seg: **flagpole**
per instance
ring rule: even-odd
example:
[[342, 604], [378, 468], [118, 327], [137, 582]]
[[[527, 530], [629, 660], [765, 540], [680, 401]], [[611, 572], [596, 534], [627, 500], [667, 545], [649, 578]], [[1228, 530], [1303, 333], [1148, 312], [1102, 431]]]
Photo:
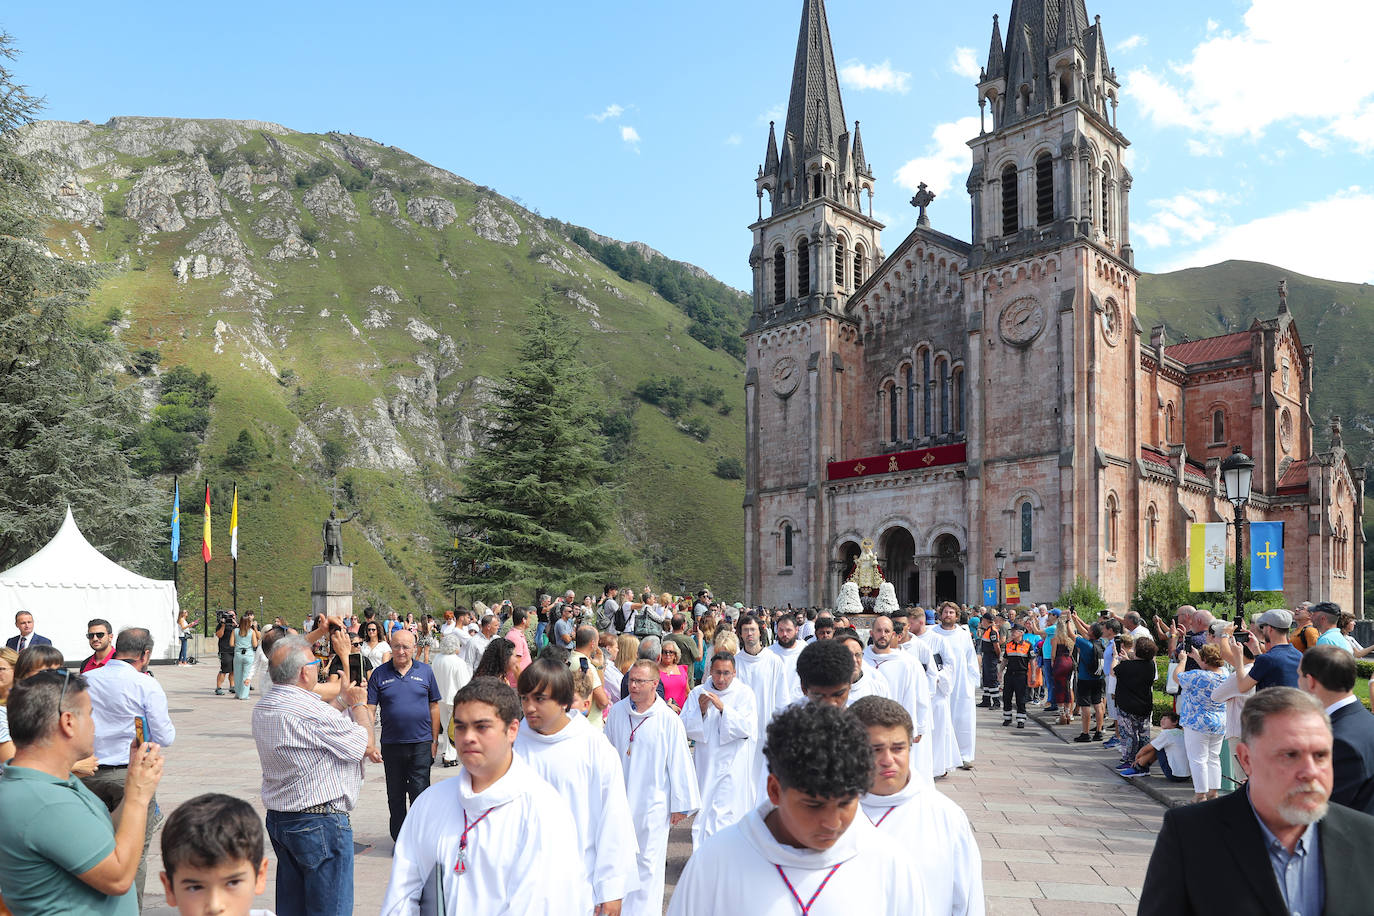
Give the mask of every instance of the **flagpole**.
[[[235, 523], [231, 532], [232, 558], [232, 609], [237, 617], [237, 530], [235, 517]], [[233, 512], [236, 517], [237, 509], [237, 486], [236, 481], [233, 485]]]
[[[178, 477], [174, 474], [174, 517], [177, 523], [178, 527], [177, 533], [179, 538], [179, 498]], [[179, 549], [173, 551], [173, 573], [174, 591], [177, 591], [179, 579]]]
[[[208, 596], [208, 568], [209, 560], [205, 558], [204, 543], [204, 539], [202, 552], [203, 560], [203, 624], [206, 637], [210, 634], [209, 621]], [[208, 505], [209, 493], [208, 478], [205, 482], [205, 498]], [[208, 507], [204, 510], [208, 518]]]

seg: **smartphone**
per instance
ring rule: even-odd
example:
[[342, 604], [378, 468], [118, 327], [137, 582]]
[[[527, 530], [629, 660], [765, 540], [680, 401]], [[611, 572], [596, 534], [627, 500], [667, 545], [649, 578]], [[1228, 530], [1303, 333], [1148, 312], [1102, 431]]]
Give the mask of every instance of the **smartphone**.
[[136, 716], [134, 719], [134, 729], [136, 741], [141, 747], [146, 741], [146, 719], [142, 716]]

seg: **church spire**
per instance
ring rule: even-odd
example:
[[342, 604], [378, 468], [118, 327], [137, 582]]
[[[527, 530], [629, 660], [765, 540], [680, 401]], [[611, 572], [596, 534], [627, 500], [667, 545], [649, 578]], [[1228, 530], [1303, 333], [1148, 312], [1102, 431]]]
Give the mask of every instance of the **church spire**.
[[762, 172], [763, 175], [777, 175], [779, 164], [778, 152], [774, 122], [770, 121], [770, 129]]
[[798, 139], [804, 156], [817, 151], [838, 159], [833, 140], [845, 132], [845, 120], [838, 82], [838, 78], [823, 0], [804, 0], [793, 74], [785, 132]]
[[992, 34], [987, 62], [983, 76], [983, 80], [991, 80], [1005, 77], [1005, 66], [1003, 44], [999, 26], [998, 15], [994, 14]]
[[872, 174], [866, 161], [864, 154], [862, 141], [859, 128], [859, 122], [855, 120], [853, 146], [853, 166], [855, 174], [871, 177]]

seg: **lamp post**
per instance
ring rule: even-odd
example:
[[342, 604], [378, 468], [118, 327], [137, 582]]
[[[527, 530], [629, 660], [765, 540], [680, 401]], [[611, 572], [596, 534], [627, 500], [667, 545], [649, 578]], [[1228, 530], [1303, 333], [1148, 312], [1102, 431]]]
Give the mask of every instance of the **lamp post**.
[[994, 555], [997, 566], [997, 608], [1000, 613], [1004, 604], [1002, 600], [1004, 587], [1003, 573], [1008, 555], [1008, 553], [1005, 547], [999, 547]]
[[1235, 509], [1236, 543], [1235, 608], [1235, 619], [1238, 625], [1243, 617], [1241, 559], [1244, 555], [1243, 528], [1246, 521], [1245, 507], [1250, 497], [1254, 462], [1243, 453], [1240, 446], [1234, 446], [1232, 454], [1222, 461], [1220, 467], [1226, 498], [1231, 501]]

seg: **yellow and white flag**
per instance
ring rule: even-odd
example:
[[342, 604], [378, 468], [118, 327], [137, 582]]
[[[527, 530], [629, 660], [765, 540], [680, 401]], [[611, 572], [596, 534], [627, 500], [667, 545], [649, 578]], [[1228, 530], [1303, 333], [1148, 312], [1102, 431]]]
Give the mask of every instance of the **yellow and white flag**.
[[235, 484], [233, 494], [233, 500], [231, 514], [231, 557], [236, 560], [238, 552], [238, 509], [237, 488]]
[[1225, 592], [1226, 536], [1227, 524], [1223, 523], [1195, 523], [1190, 526], [1189, 565], [1189, 575], [1190, 589], [1195, 592]]

